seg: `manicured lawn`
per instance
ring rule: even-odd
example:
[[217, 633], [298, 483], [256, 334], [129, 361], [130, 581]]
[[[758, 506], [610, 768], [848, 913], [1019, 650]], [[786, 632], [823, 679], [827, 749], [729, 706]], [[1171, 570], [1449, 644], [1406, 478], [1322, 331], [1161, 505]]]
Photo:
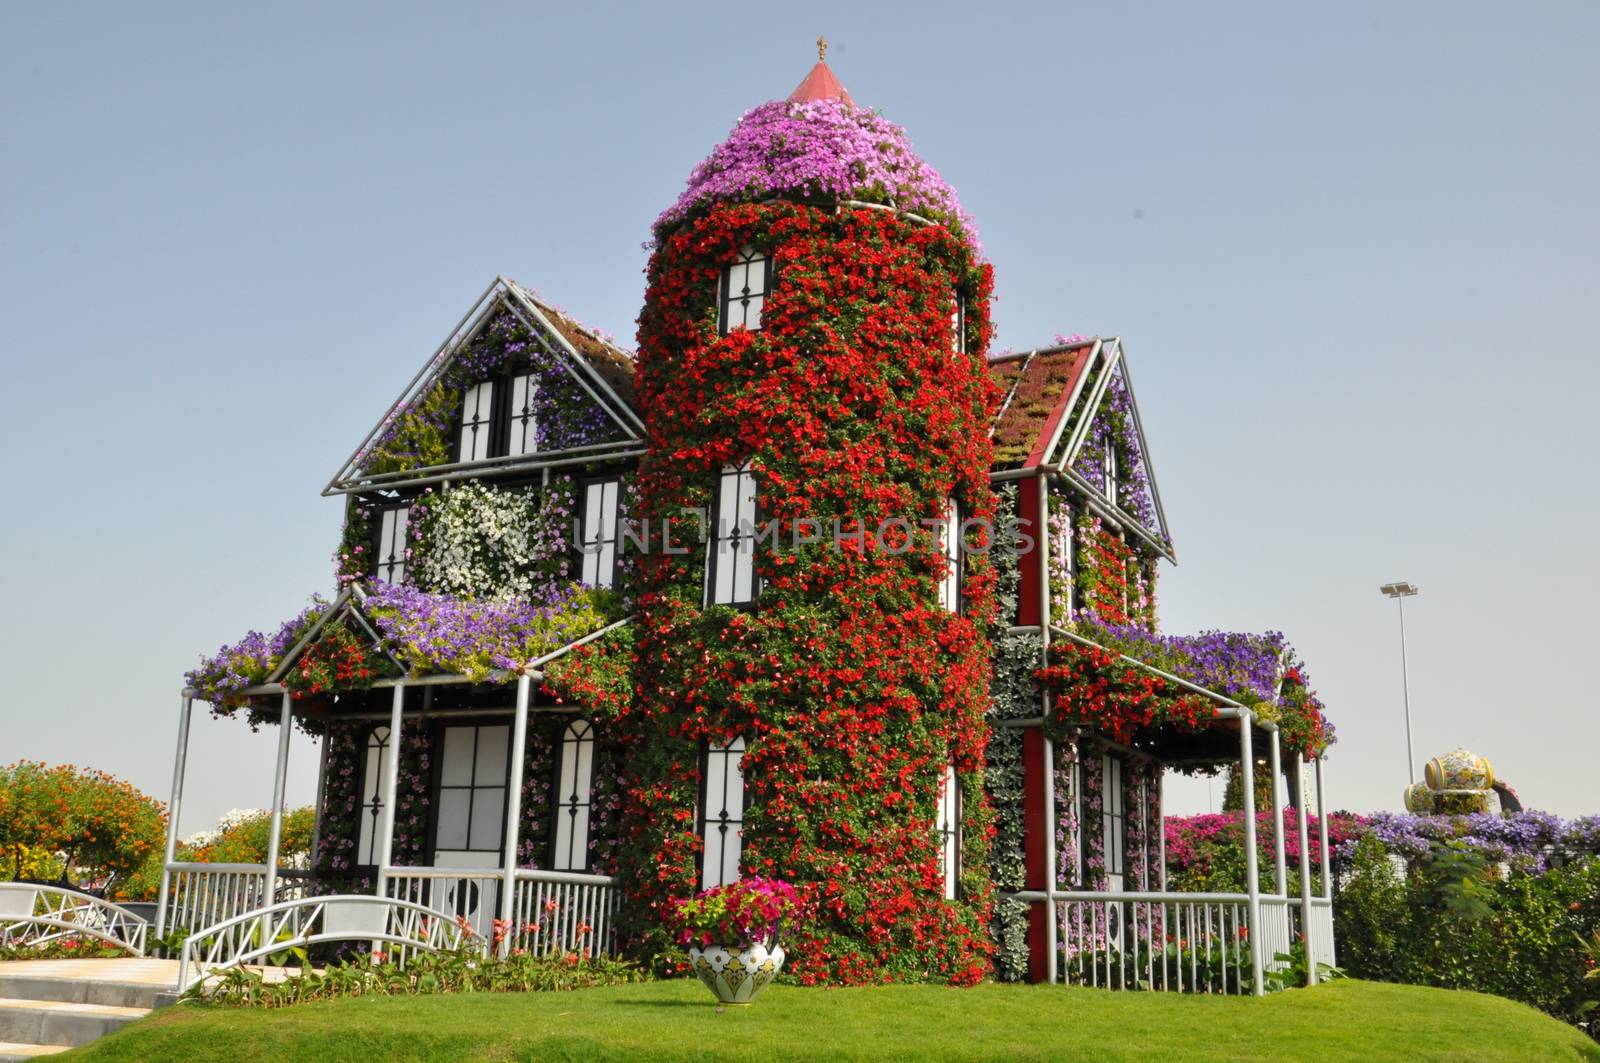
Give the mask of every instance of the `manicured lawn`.
[[967, 990], [922, 986], [829, 990], [774, 986], [752, 1008], [719, 1010], [699, 983], [677, 981], [554, 994], [484, 994], [335, 1001], [273, 1011], [219, 1009], [183, 1004], [155, 1014], [66, 1058], [92, 1060], [314, 1059], [318, 1061], [568, 1059], [803, 1059], [1364, 1060], [1600, 1060], [1600, 1045], [1525, 1006], [1479, 994], [1351, 981], [1255, 999], [1189, 997], [1048, 987], [988, 985]]

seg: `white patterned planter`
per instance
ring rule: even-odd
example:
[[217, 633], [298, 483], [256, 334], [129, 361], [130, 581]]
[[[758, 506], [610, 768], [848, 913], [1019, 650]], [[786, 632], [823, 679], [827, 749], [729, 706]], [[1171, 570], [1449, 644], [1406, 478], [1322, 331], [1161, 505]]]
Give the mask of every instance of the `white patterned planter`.
[[755, 944], [741, 951], [732, 951], [720, 946], [711, 946], [704, 949], [690, 948], [689, 953], [692, 969], [723, 1004], [747, 1005], [762, 988], [775, 979], [782, 967], [785, 957], [784, 949], [775, 945], [769, 950], [765, 945]]

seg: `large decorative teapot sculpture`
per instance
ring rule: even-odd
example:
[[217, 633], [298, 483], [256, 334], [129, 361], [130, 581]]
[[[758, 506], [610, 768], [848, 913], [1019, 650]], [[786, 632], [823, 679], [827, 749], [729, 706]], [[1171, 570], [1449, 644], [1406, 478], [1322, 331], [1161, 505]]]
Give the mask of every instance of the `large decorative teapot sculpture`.
[[1461, 814], [1487, 812], [1501, 813], [1503, 809], [1502, 796], [1510, 792], [1503, 785], [1497, 784], [1491, 763], [1485, 758], [1464, 749], [1458, 749], [1428, 761], [1424, 771], [1424, 782], [1415, 783], [1405, 791], [1405, 805], [1408, 811], [1417, 814]]

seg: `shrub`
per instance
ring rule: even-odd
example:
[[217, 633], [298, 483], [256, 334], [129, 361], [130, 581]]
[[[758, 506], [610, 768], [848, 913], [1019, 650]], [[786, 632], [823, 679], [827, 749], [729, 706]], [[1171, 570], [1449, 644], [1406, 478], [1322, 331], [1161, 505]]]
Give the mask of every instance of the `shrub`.
[[0, 769], [0, 858], [9, 862], [12, 877], [23, 877], [24, 861], [33, 859], [38, 851], [65, 853], [62, 877], [76, 875], [87, 884], [98, 885], [113, 876], [124, 877], [133, 874], [154, 853], [160, 854], [165, 832], [165, 806], [124, 781], [93, 769], [20, 761]]

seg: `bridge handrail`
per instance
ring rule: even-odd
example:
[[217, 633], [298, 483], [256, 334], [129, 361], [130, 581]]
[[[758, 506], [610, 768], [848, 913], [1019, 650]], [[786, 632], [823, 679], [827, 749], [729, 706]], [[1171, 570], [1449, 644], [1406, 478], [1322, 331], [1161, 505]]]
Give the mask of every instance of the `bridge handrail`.
[[[37, 939], [33, 944], [42, 944], [75, 934], [83, 934], [128, 951], [139, 957], [143, 957], [148, 925], [142, 917], [115, 903], [82, 891], [58, 886], [33, 883], [0, 882], [0, 893], [31, 894], [34, 898], [29, 908], [37, 908], [40, 899], [45, 898], [46, 912], [12, 913], [0, 918], [0, 942], [9, 942], [14, 931], [23, 926], [43, 926], [59, 931]], [[91, 914], [98, 922], [94, 925], [70, 917]], [[52, 897], [56, 900], [56, 907], [50, 907]]]
[[[476, 936], [452, 914], [414, 902], [368, 894], [332, 894], [285, 901], [242, 913], [192, 933], [182, 945], [176, 989], [181, 994], [220, 972], [295, 947], [333, 941], [383, 942], [405, 949], [436, 951], [459, 948]], [[381, 907], [385, 912], [384, 931], [367, 928], [310, 933], [306, 932], [331, 905]], [[259, 931], [259, 945], [233, 941], [229, 931]], [[396, 915], [405, 917], [399, 930], [395, 930]], [[286, 940], [278, 937], [286, 928], [291, 934]], [[199, 968], [191, 978], [190, 967]]]

